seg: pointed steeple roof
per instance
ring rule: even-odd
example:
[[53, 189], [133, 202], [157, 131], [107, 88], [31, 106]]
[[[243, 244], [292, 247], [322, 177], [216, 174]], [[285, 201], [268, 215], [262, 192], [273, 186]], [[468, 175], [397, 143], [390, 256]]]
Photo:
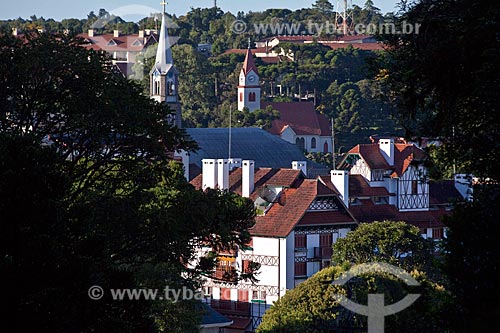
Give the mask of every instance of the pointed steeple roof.
[[243, 67], [243, 70], [245, 75], [249, 73], [252, 69], [257, 75], [258, 73], [257, 68], [255, 64], [253, 56], [249, 45], [249, 49], [248, 47]]
[[156, 57], [155, 64], [153, 70], [156, 69], [163, 74], [168, 72], [173, 65], [173, 59], [171, 47], [168, 34], [165, 11], [162, 11], [162, 20], [157, 52]]

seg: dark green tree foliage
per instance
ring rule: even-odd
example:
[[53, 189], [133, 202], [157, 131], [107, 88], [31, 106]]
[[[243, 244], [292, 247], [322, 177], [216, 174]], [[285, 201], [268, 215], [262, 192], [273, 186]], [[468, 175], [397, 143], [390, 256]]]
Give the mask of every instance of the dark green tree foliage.
[[386, 221], [384, 222], [362, 223], [357, 229], [351, 232], [344, 238], [338, 239], [333, 248], [333, 252], [332, 261], [338, 264], [346, 262], [356, 264], [375, 262], [384, 262], [395, 265], [407, 270], [418, 269], [428, 272], [432, 261], [434, 248], [432, 242], [421, 237], [419, 229], [405, 222], [396, 222]]
[[403, 281], [387, 273], [375, 273], [363, 274], [359, 277], [351, 279], [345, 286], [335, 285], [331, 283], [340, 277], [350, 266], [334, 266], [323, 269], [307, 280], [288, 292], [271, 307], [265, 314], [257, 332], [261, 333], [282, 332], [298, 333], [309, 332], [321, 333], [334, 332], [366, 332], [367, 326], [366, 317], [351, 312], [340, 305], [332, 295], [337, 294], [345, 295], [354, 302], [367, 305], [368, 293], [379, 293], [384, 294], [385, 304], [392, 304], [400, 300], [408, 293], [421, 293], [420, 298], [412, 305], [403, 311], [385, 318], [385, 331], [390, 332], [448, 332], [447, 325], [444, 315], [450, 303], [449, 295], [442, 286], [427, 279], [424, 273], [415, 270], [410, 274], [421, 284], [416, 289], [405, 285]]
[[[64, 36], [30, 35], [23, 40], [0, 36], [0, 138], [0, 165], [1, 269], [16, 288], [13, 310], [17, 311], [16, 326], [20, 331], [51, 332], [191, 332], [198, 331], [199, 314], [192, 302], [112, 300], [108, 288], [158, 288], [160, 295], [167, 284], [170, 288], [198, 288], [201, 276], [211, 274], [216, 263], [216, 257], [208, 258], [198, 265], [186, 266], [194, 259], [196, 246], [204, 244], [216, 250], [245, 245], [249, 240], [248, 228], [252, 226], [255, 212], [251, 201], [230, 193], [213, 190], [205, 192], [197, 191], [184, 179], [181, 166], [170, 161], [170, 152], [179, 149], [191, 150], [197, 147], [181, 130], [171, 126], [168, 120], [169, 110], [141, 94], [141, 88], [117, 74], [105, 56], [78, 46], [78, 42]], [[105, 291], [105, 297], [99, 301], [91, 301], [86, 292], [91, 285], [100, 285]], [[252, 273], [241, 277], [253, 280]]]
[[474, 188], [474, 202], [461, 204], [456, 207], [452, 216], [444, 221], [450, 228], [445, 244], [445, 249], [448, 254], [445, 258], [444, 270], [451, 282], [451, 290], [454, 294], [455, 298], [461, 309], [454, 314], [453, 318], [456, 332], [491, 331], [498, 331], [499, 326], [498, 322], [491, 319], [500, 317], [500, 307], [498, 303], [498, 297], [500, 290], [497, 279], [500, 273], [500, 256], [498, 244], [498, 228], [500, 200], [500, 192], [497, 185], [485, 185]]
[[499, 98], [498, 89], [500, 85], [499, 71], [500, 46], [498, 37], [500, 9], [496, 2], [466, 0], [452, 1], [423, 0], [416, 2], [402, 2], [403, 13], [398, 22], [405, 21], [410, 24], [420, 24], [419, 34], [387, 35], [381, 37], [389, 46], [389, 60], [387, 64], [388, 74], [386, 78], [394, 103], [400, 111], [401, 124], [405, 127], [408, 136], [417, 136], [440, 137], [444, 141], [443, 151], [457, 160], [468, 161], [462, 171], [499, 180], [500, 128], [498, 113]]

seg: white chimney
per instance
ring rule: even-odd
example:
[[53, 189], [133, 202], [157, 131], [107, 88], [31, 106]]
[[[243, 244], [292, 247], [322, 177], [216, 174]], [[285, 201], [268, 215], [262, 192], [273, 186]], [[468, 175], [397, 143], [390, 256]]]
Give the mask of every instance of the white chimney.
[[113, 34], [115, 38], [120, 37], [120, 31], [118, 30], [114, 30], [114, 34]]
[[94, 37], [94, 29], [88, 29], [88, 37]]
[[305, 161], [292, 161], [292, 169], [299, 170], [301, 170], [303, 174], [307, 177], [307, 162]]
[[392, 138], [388, 139], [380, 139], [378, 143], [379, 145], [379, 149], [389, 165], [392, 166], [394, 165], [394, 140], [395, 139]]
[[455, 174], [454, 179], [454, 184], [456, 189], [464, 199], [468, 201], [472, 200], [472, 175], [460, 174]]
[[179, 151], [181, 152], [175, 152], [174, 155], [176, 157], [181, 157], [183, 166], [184, 168], [184, 175], [187, 181], [188, 180], [189, 182], [189, 164], [190, 162], [189, 153], [183, 150]]
[[18, 36], [18, 29], [16, 28], [12, 28], [12, 35], [14, 36]]
[[144, 30], [139, 30], [138, 35], [139, 38], [144, 38]]
[[217, 162], [217, 173], [218, 177], [217, 184], [218, 184], [220, 189], [222, 190], [229, 189], [229, 161], [226, 159], [218, 159]]
[[240, 158], [230, 158], [229, 160], [228, 158], [229, 164], [229, 170], [231, 171], [236, 168], [241, 168], [242, 166], [242, 159]]
[[331, 170], [331, 181], [340, 194], [340, 197], [343, 201], [347, 208], [348, 206], [349, 208], [349, 172], [346, 170]]
[[252, 192], [253, 192], [254, 188], [254, 168], [255, 162], [252, 160], [243, 160], [242, 163], [242, 196], [245, 197], [249, 197]]
[[217, 160], [215, 159], [203, 159], [202, 162], [202, 189], [204, 190], [209, 187], [213, 189], [215, 189], [217, 185]]

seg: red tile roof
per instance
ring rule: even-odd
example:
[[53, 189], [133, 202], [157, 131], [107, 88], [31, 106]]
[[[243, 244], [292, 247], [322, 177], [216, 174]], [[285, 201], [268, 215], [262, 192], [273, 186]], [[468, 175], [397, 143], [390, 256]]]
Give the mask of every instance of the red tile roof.
[[450, 213], [444, 209], [424, 211], [401, 212], [393, 205], [386, 204], [378, 205], [374, 204], [370, 198], [366, 200], [360, 200], [361, 205], [351, 205], [349, 209], [358, 222], [369, 222], [389, 220], [394, 221], [404, 221], [419, 227], [443, 227], [444, 225], [441, 220], [442, 217]]
[[[157, 42], [157, 36], [154, 34], [146, 35], [145, 37], [141, 37], [137, 34], [125, 35], [121, 35], [118, 37], [114, 37], [114, 34], [108, 34], [94, 35], [93, 37], [89, 37], [88, 33], [82, 33], [77, 36], [80, 37], [89, 42], [81, 46], [88, 48], [86, 49], [102, 50], [110, 52], [119, 51], [134, 51], [138, 52], [141, 51], [148, 46]], [[172, 39], [171, 45], [175, 44]]]
[[369, 51], [376, 51], [383, 50], [385, 49], [384, 44], [378, 43], [322, 43], [322, 44], [327, 46], [334, 50], [347, 48], [351, 46], [356, 49], [364, 50]]
[[242, 69], [245, 75], [249, 73], [252, 69], [256, 74], [258, 74], [256, 65], [255, 64], [252, 53], [250, 48], [248, 49], [247, 50], [246, 55]]
[[280, 135], [286, 126], [290, 126], [297, 135], [312, 135], [329, 136], [331, 135], [329, 122], [327, 117], [316, 112], [313, 102], [262, 102], [261, 106], [264, 110], [268, 105], [280, 112], [280, 119], [273, 120], [271, 128], [268, 130], [271, 134]]
[[371, 169], [390, 169], [390, 167], [386, 160], [382, 154], [378, 145], [379, 144], [359, 144], [353, 148], [349, 152], [349, 154], [359, 154]]
[[288, 188], [283, 190], [281, 197], [280, 203], [275, 203], [267, 212], [265, 216], [257, 216], [255, 226], [249, 231], [253, 236], [276, 237], [287, 237], [296, 225], [323, 225], [343, 223], [356, 223], [347, 211], [327, 211], [309, 212], [307, 211], [310, 205], [317, 196], [323, 196], [327, 195], [336, 196], [337, 192], [324, 185], [319, 179], [305, 179], [295, 188]]
[[387, 196], [391, 195], [385, 187], [371, 187], [368, 183], [366, 179], [361, 175], [349, 175], [349, 197], [370, 197]]

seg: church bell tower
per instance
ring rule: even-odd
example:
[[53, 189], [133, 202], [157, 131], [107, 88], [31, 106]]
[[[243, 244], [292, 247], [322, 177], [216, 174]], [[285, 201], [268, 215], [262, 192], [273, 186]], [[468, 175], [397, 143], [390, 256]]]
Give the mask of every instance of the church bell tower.
[[254, 61], [249, 40], [249, 45], [246, 54], [245, 60], [239, 76], [238, 95], [238, 110], [242, 111], [245, 107], [249, 109], [250, 112], [261, 108], [261, 104], [260, 100], [261, 96], [261, 90], [259, 82], [259, 78], [257, 68]]
[[170, 109], [174, 112], [175, 116], [172, 120], [177, 127], [181, 127], [182, 123], [181, 116], [181, 106], [178, 94], [178, 72], [174, 65], [171, 46], [168, 33], [165, 10], [166, 1], [161, 3], [163, 6], [161, 26], [155, 63], [150, 72], [150, 97], [161, 103], [166, 103]]

